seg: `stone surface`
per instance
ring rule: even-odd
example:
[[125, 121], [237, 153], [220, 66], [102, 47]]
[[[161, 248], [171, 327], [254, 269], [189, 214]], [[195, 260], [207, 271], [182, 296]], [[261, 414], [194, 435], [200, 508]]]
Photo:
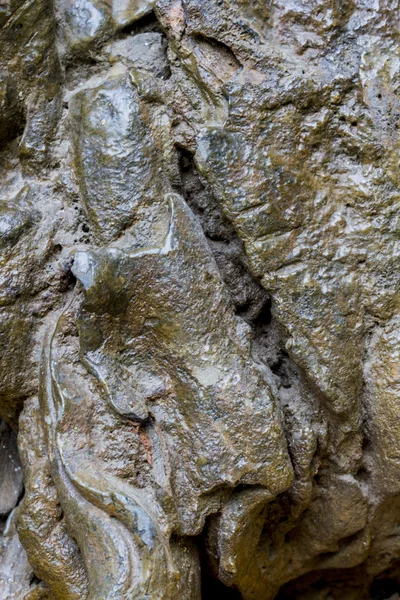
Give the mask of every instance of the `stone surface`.
[[0, 517], [8, 516], [17, 504], [23, 490], [23, 476], [18, 454], [16, 435], [8, 425], [3, 421], [0, 425], [0, 463], [2, 466], [2, 471], [0, 485]]
[[400, 593], [399, 252], [399, 1], [329, 0], [109, 0], [8, 0], [0, 6], [0, 423], [0, 598], [12, 600], [118, 599], [197, 600], [201, 598], [379, 600]]

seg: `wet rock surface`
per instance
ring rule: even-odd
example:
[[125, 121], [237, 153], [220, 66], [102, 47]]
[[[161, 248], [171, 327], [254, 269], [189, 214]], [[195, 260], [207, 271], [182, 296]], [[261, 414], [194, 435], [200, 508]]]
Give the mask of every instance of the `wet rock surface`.
[[0, 9], [0, 598], [17, 600], [242, 598], [246, 600], [389, 599], [400, 593], [400, 495], [399, 174], [399, 5], [397, 1], [271, 0], [124, 0], [30, 1], [7, 1]]

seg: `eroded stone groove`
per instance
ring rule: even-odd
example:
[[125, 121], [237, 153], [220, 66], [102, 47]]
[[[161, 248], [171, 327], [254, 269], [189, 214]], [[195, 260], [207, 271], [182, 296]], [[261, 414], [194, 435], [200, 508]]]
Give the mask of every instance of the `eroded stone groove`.
[[0, 329], [0, 598], [34, 600], [169, 599], [196, 600], [201, 598], [378, 600], [390, 598], [400, 590], [399, 267], [398, 215], [399, 32], [399, 1], [273, 0], [111, 0], [10, 0], [0, 7], [0, 236], [1, 260]]

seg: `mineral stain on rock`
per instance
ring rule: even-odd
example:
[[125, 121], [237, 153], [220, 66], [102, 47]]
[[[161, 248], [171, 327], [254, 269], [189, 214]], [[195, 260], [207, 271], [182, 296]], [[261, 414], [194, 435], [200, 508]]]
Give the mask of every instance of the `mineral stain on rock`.
[[400, 495], [399, 174], [399, 2], [348, 0], [107, 0], [7, 0], [0, 12], [0, 600], [94, 600], [242, 598], [246, 600], [385, 600], [400, 594]]

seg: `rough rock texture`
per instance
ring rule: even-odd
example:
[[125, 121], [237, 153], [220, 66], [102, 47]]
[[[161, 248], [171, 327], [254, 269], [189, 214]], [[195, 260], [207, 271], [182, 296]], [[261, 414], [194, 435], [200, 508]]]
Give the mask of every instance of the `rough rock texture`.
[[250, 600], [384, 600], [400, 594], [400, 174], [400, 3], [396, 0], [19, 0], [0, 3], [0, 598], [6, 600], [197, 600], [215, 597]]

